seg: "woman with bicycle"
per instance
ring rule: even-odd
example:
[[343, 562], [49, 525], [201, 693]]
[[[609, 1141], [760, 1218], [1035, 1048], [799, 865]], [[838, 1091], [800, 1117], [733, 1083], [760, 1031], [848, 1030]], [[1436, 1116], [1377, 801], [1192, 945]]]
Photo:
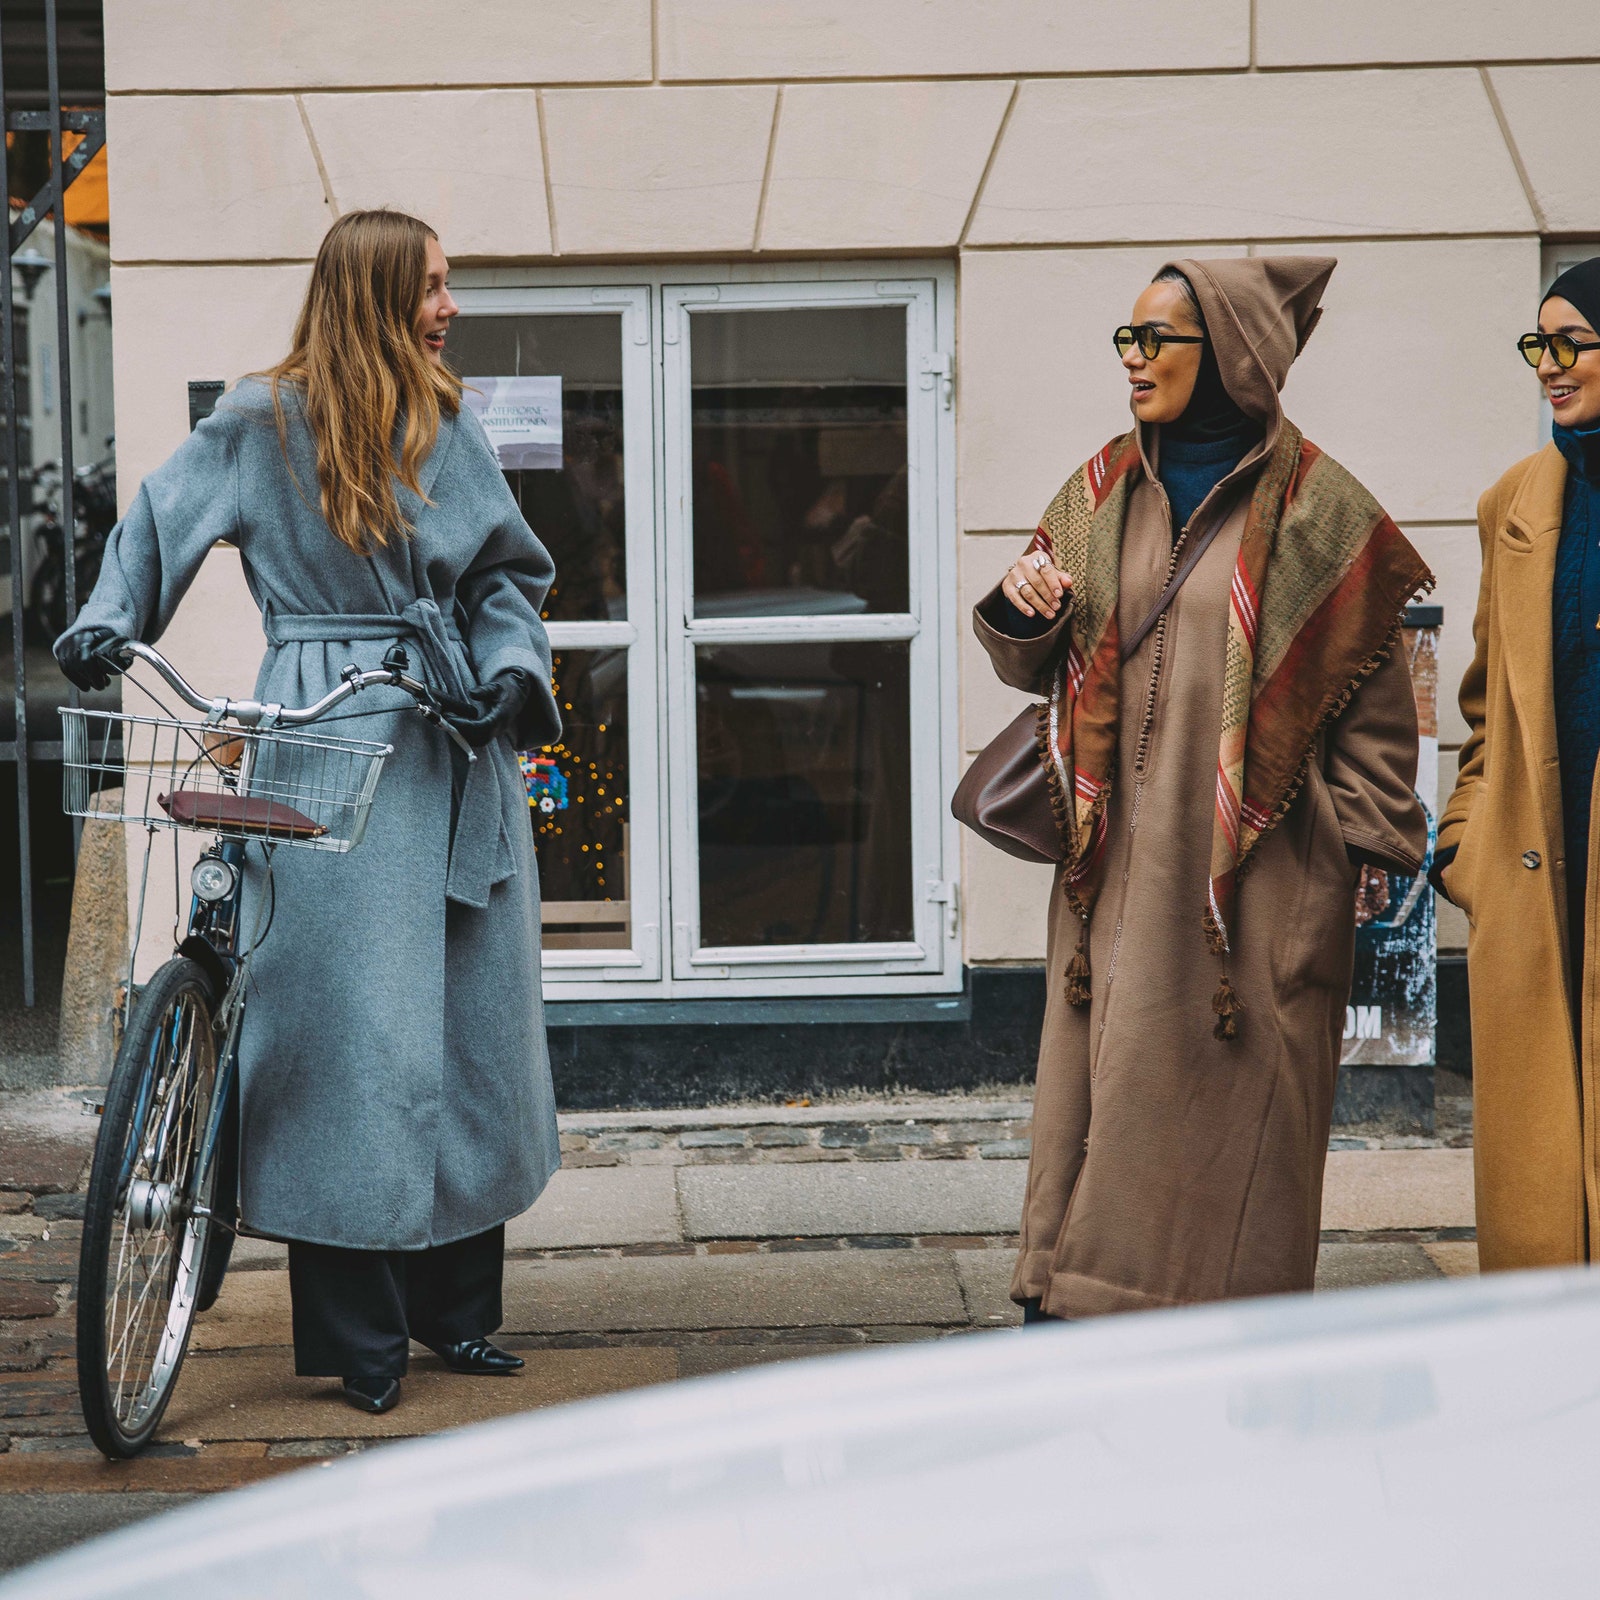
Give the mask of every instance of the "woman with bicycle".
[[1467, 914], [1474, 1088], [1474, 1154], [1479, 1260], [1485, 1270], [1593, 1262], [1600, 1258], [1600, 1137], [1597, 1132], [1597, 876], [1592, 797], [1600, 750], [1600, 260], [1597, 256], [1557, 277], [1539, 307], [1537, 325], [1517, 341], [1521, 357], [1536, 370], [1553, 418], [1553, 440], [1506, 471], [1478, 503], [1482, 571], [1474, 630], [1475, 652], [1459, 692], [1469, 736], [1460, 752], [1456, 787], [1440, 819], [1432, 881]]
[[554, 575], [551, 560], [520, 514], [481, 425], [461, 404], [461, 382], [442, 364], [448, 326], [456, 311], [438, 238], [419, 220], [390, 211], [362, 211], [336, 221], [319, 249], [289, 355], [269, 372], [244, 380], [142, 486], [110, 540], [93, 595], [55, 650], [68, 676], [82, 688], [103, 687], [127, 641], [156, 641], [215, 543], [235, 544], [268, 640], [256, 691], [263, 704], [304, 707], [336, 689], [352, 667], [373, 674], [403, 658], [426, 684], [476, 758], [469, 760], [396, 689], [367, 689], [361, 734], [394, 747], [359, 854], [246, 848], [242, 927], [258, 931], [239, 1043], [239, 1220], [245, 1230], [288, 1241], [297, 1373], [342, 1378], [349, 1403], [375, 1413], [395, 1406], [413, 1337], [461, 1373], [508, 1374], [524, 1363], [488, 1342], [501, 1319], [503, 1223], [530, 1207], [560, 1160], [541, 1002], [538, 875], [515, 748], [547, 744], [559, 734], [541, 606]]

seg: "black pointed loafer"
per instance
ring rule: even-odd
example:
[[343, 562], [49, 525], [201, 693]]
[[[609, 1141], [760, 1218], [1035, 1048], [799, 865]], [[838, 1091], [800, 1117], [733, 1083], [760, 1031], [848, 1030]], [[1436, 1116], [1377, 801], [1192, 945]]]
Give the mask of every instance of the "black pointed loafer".
[[395, 1408], [401, 1397], [401, 1387], [399, 1379], [391, 1377], [357, 1377], [343, 1379], [343, 1394], [347, 1403], [355, 1409], [371, 1414], [383, 1414]]
[[488, 1339], [480, 1337], [474, 1339], [430, 1347], [452, 1372], [476, 1375], [508, 1375], [522, 1369], [525, 1365], [523, 1358], [494, 1346]]

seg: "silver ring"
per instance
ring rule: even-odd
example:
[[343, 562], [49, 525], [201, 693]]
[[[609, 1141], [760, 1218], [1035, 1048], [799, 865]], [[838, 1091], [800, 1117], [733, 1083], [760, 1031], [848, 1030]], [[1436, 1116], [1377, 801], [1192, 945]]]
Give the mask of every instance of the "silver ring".
[[1042, 553], [1036, 553], [1032, 558], [1032, 565], [1035, 571], [1042, 571], [1047, 564], [1047, 557]]

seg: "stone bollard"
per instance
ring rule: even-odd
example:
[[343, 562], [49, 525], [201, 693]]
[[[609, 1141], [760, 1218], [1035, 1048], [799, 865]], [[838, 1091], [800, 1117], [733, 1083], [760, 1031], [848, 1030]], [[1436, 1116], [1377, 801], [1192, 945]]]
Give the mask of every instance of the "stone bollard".
[[[103, 1084], [108, 1080], [116, 1049], [114, 1019], [117, 995], [126, 976], [128, 939], [127, 858], [124, 826], [120, 822], [85, 820], [76, 871], [61, 1000], [58, 1045], [61, 1081], [68, 1084]], [[107, 790], [98, 801], [105, 809], [115, 810], [120, 803], [120, 790]]]

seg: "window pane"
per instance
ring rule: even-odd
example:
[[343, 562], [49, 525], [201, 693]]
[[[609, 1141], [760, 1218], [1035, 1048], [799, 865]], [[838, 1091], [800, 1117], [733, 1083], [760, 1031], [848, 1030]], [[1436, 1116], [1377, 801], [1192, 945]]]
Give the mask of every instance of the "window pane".
[[459, 316], [450, 328], [447, 345], [451, 364], [464, 379], [551, 374], [561, 379], [562, 467], [508, 471], [506, 476], [526, 520], [551, 552], [557, 575], [543, 614], [551, 620], [601, 620], [626, 618], [622, 360], [622, 320], [619, 314]]
[[630, 872], [628, 842], [627, 650], [567, 650], [554, 655], [552, 677], [563, 720], [561, 742], [522, 755], [540, 874], [544, 946], [548, 949], [623, 949], [631, 946]]
[[733, 644], [697, 648], [698, 812], [701, 944], [707, 947], [900, 941], [914, 938], [911, 875], [908, 646], [903, 643]]
[[908, 609], [905, 309], [901, 306], [695, 312], [691, 319], [694, 612], [697, 617], [903, 612]]

